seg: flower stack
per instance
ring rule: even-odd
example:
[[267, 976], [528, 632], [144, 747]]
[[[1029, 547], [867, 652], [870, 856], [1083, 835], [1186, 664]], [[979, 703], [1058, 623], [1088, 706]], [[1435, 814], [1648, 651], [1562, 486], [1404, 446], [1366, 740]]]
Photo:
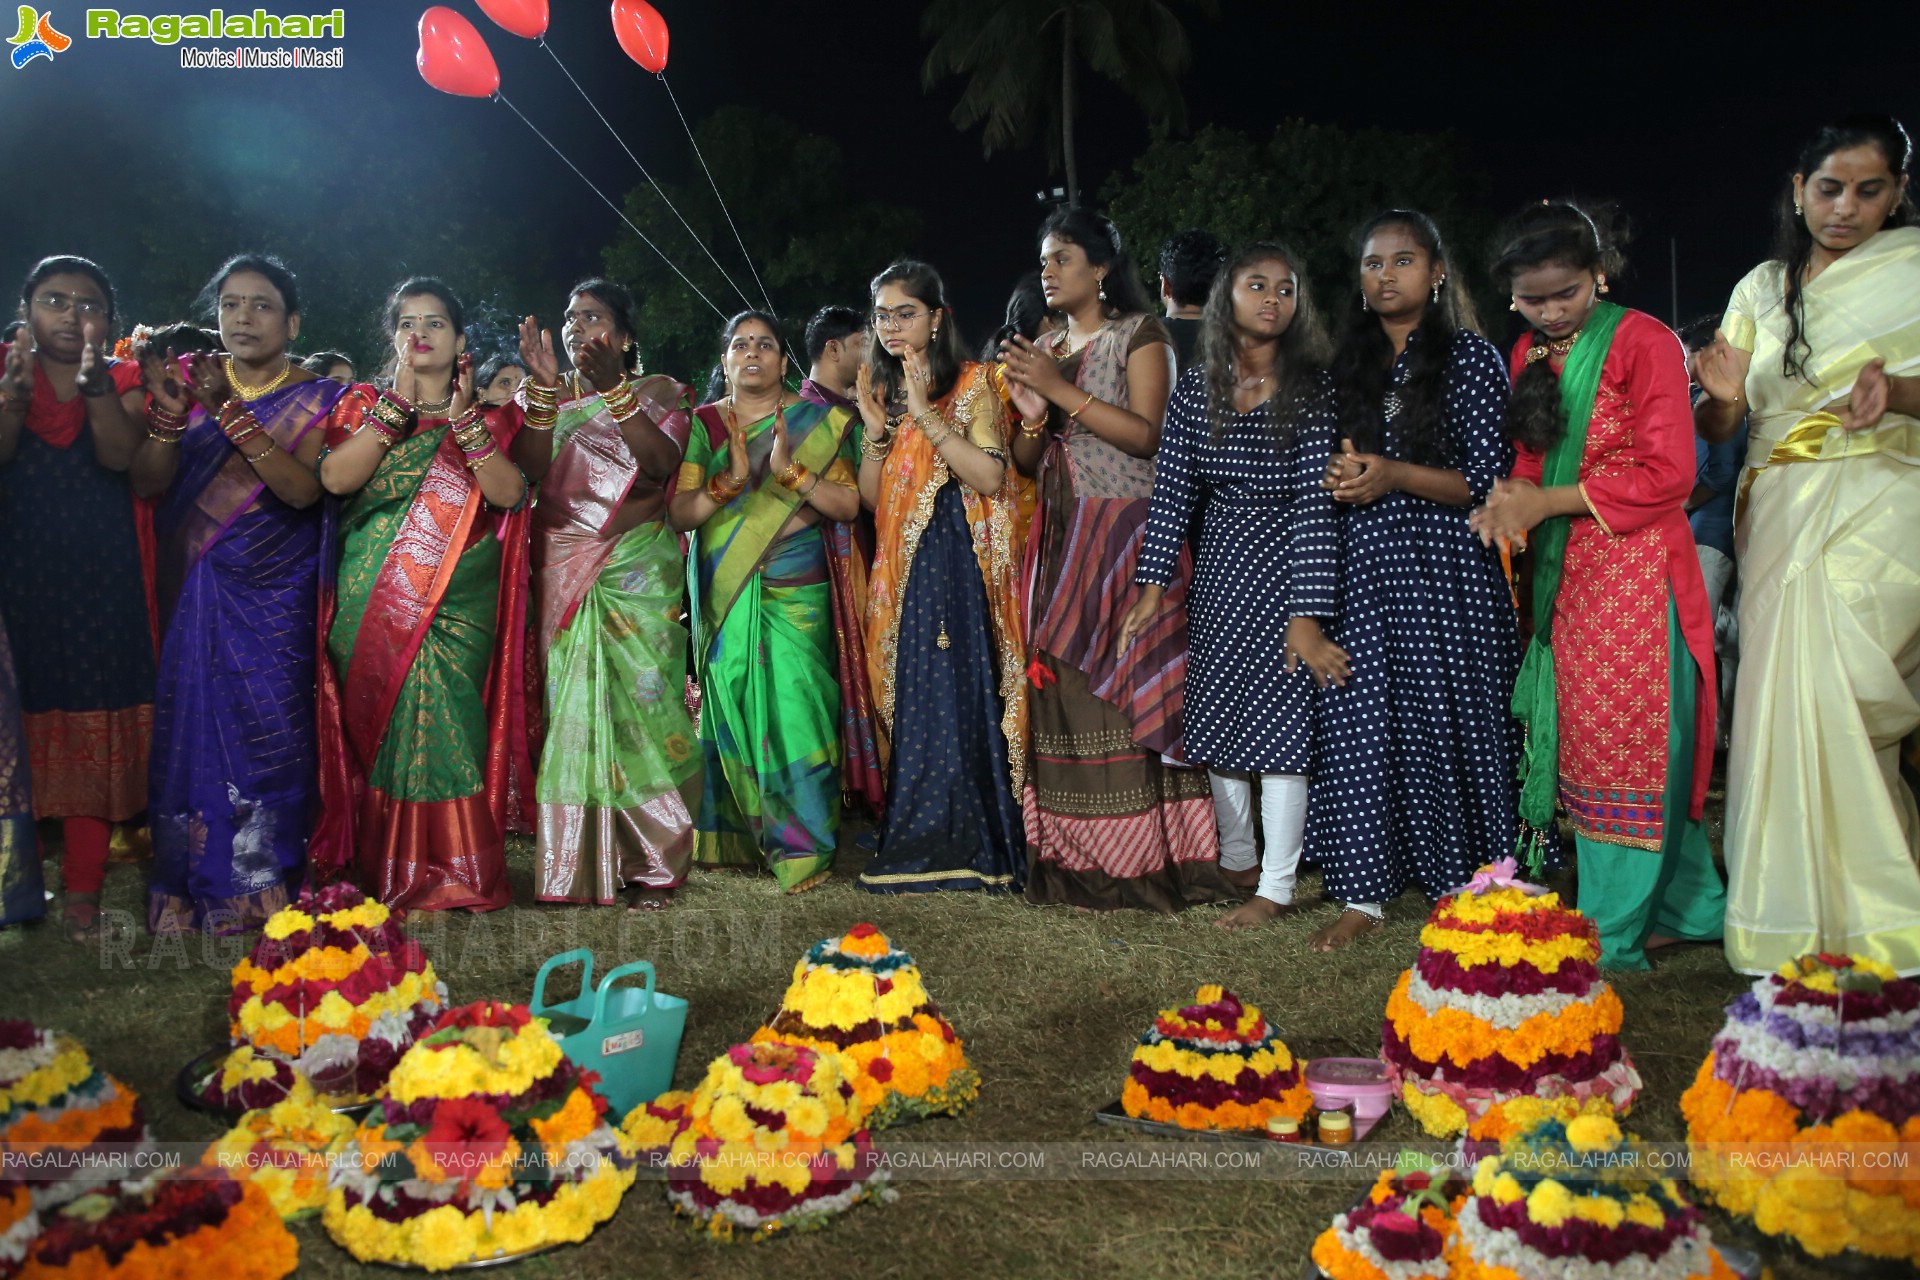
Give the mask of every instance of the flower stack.
[[820, 1229], [834, 1216], [871, 1197], [886, 1194], [884, 1171], [877, 1171], [861, 1096], [842, 1070], [847, 1060], [840, 1055], [777, 1042], [737, 1045], [713, 1061], [687, 1106], [687, 1125], [672, 1141], [668, 1164], [668, 1198], [678, 1212], [694, 1219], [708, 1237], [725, 1241], [764, 1240], [780, 1234]]
[[1734, 1275], [1713, 1245], [1698, 1210], [1686, 1202], [1671, 1179], [1655, 1175], [1656, 1158], [1627, 1141], [1614, 1118], [1588, 1114], [1567, 1123], [1553, 1118], [1518, 1132], [1506, 1142], [1502, 1154], [1482, 1159], [1475, 1168], [1471, 1195], [1460, 1207], [1446, 1253], [1454, 1280], [1520, 1280], [1548, 1276], [1577, 1276], [1589, 1280], [1733, 1280]]
[[377, 1107], [357, 1129], [332, 1173], [322, 1221], [332, 1237], [361, 1262], [412, 1264], [433, 1271], [583, 1240], [614, 1214], [636, 1175], [621, 1138], [605, 1119], [606, 1104], [593, 1088], [596, 1078], [568, 1061], [544, 1024], [523, 1006], [481, 1003], [447, 1011], [394, 1067]]
[[270, 916], [253, 951], [233, 969], [228, 1010], [233, 1051], [197, 1084], [197, 1093], [209, 1107], [236, 1112], [270, 1106], [290, 1093], [295, 1075], [304, 1075], [323, 1099], [333, 1103], [362, 1102], [376, 1093], [399, 1058], [446, 1006], [446, 991], [418, 944], [403, 933], [385, 906], [346, 884], [335, 884], [317, 893], [305, 891], [296, 903]]
[[962, 1042], [927, 994], [914, 959], [871, 924], [861, 922], [839, 938], [817, 942], [797, 964], [778, 1013], [751, 1037], [754, 1043], [784, 1043], [846, 1057], [845, 1068], [860, 1099], [868, 1128], [876, 1129], [937, 1114], [960, 1114], [979, 1093], [979, 1076], [967, 1063]]
[[1127, 1115], [1196, 1130], [1263, 1130], [1274, 1116], [1304, 1117], [1312, 1105], [1312, 1095], [1302, 1077], [1301, 1067], [1259, 1010], [1217, 984], [1200, 987], [1192, 1005], [1162, 1010], [1134, 1050], [1121, 1102]]
[[247, 1112], [238, 1123], [203, 1155], [202, 1164], [223, 1168], [232, 1177], [250, 1180], [260, 1185], [284, 1220], [317, 1214], [325, 1204], [332, 1161], [345, 1147], [355, 1131], [354, 1123], [320, 1101], [304, 1078], [297, 1078], [288, 1096], [272, 1106]]
[[673, 1142], [690, 1124], [689, 1108], [693, 1096], [690, 1091], [671, 1091], [636, 1107], [622, 1120], [621, 1131], [633, 1152], [640, 1171], [664, 1177]]
[[255, 1184], [196, 1172], [114, 1184], [110, 1189], [90, 1192], [60, 1209], [41, 1213], [43, 1231], [29, 1246], [18, 1280], [52, 1280], [79, 1275], [91, 1280], [153, 1280], [157, 1277], [217, 1277], [221, 1280], [280, 1280], [294, 1271], [298, 1263], [298, 1244], [270, 1203], [266, 1192]]
[[[149, 1147], [152, 1142], [137, 1095], [94, 1065], [78, 1041], [23, 1020], [0, 1020], [0, 1148], [19, 1161], [38, 1160], [53, 1152], [79, 1153], [95, 1146], [129, 1152]], [[106, 1184], [111, 1179], [105, 1171], [68, 1159], [47, 1167], [45, 1179], [32, 1182], [32, 1195], [44, 1221], [46, 1211]]]
[[0, 1182], [0, 1280], [13, 1280], [24, 1264], [30, 1247], [40, 1233], [41, 1226], [32, 1195], [23, 1182]]
[[1311, 1258], [1325, 1276], [1340, 1280], [1446, 1280], [1451, 1272], [1445, 1254], [1457, 1229], [1455, 1217], [1467, 1194], [1466, 1183], [1445, 1169], [1413, 1168], [1383, 1171], [1362, 1204], [1337, 1216], [1313, 1244]]
[[1642, 1085], [1621, 1040], [1622, 1002], [1598, 973], [1598, 931], [1589, 919], [1562, 904], [1558, 895], [1518, 881], [1510, 858], [1481, 870], [1470, 884], [1440, 900], [1423, 929], [1416, 965], [1402, 974], [1387, 1002], [1382, 1051], [1399, 1096], [1429, 1135], [1453, 1138], [1514, 1099], [1602, 1098], [1615, 1113], [1626, 1113]]
[[1681, 1098], [1697, 1186], [1729, 1214], [1749, 1218], [1765, 1234], [1788, 1239], [1818, 1258], [1846, 1251], [1920, 1264], [1920, 1183], [1904, 1175], [1893, 1145], [1920, 1142], [1920, 984], [1865, 956], [1822, 954], [1785, 965], [1734, 1000], [1698, 1074]]

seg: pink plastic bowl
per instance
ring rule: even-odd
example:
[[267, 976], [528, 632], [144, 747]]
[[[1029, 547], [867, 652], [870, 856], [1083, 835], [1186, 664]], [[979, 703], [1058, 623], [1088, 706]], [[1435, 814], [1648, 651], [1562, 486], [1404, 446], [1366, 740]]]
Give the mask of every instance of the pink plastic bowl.
[[1327, 1057], [1312, 1060], [1306, 1066], [1304, 1076], [1317, 1108], [1322, 1110], [1352, 1108], [1357, 1125], [1378, 1120], [1390, 1109], [1394, 1094], [1385, 1065], [1376, 1059], [1342, 1058]]

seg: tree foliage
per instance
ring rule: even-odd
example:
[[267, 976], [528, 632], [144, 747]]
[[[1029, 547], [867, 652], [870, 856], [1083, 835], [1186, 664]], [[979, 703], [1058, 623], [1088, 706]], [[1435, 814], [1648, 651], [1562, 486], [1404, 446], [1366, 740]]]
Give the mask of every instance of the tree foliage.
[[1157, 139], [1128, 171], [1114, 176], [1103, 191], [1108, 212], [1122, 228], [1147, 280], [1157, 277], [1157, 249], [1167, 236], [1187, 227], [1208, 228], [1233, 247], [1262, 239], [1280, 239], [1302, 255], [1321, 310], [1336, 318], [1358, 289], [1351, 235], [1372, 215], [1392, 207], [1416, 208], [1432, 216], [1450, 242], [1450, 272], [1474, 292], [1483, 313], [1497, 294], [1486, 287], [1485, 254], [1492, 227], [1485, 210], [1484, 177], [1469, 164], [1464, 142], [1457, 135], [1360, 130], [1287, 119], [1264, 141], [1234, 130], [1210, 126], [1188, 140]]
[[[805, 364], [797, 345], [811, 310], [830, 303], [865, 308], [868, 282], [896, 251], [919, 235], [918, 214], [894, 203], [848, 197], [858, 186], [837, 143], [777, 118], [729, 105], [696, 127], [696, 136], [790, 342], [796, 366]], [[651, 185], [637, 186], [625, 196], [626, 215], [660, 248], [658, 254], [627, 229], [603, 255], [608, 274], [635, 291], [637, 339], [648, 367], [694, 384], [699, 391], [718, 356], [722, 317], [764, 302], [710, 186], [698, 177], [683, 184], [664, 184], [667, 197], [699, 238], [697, 244]], [[687, 276], [713, 305], [701, 299], [673, 267]]]
[[[962, 131], [981, 125], [985, 153], [1028, 146], [1041, 132], [1053, 170], [1065, 163], [1071, 185], [1077, 185], [1072, 141], [1074, 68], [1081, 63], [1119, 86], [1138, 104], [1155, 130], [1185, 130], [1186, 110], [1179, 82], [1191, 61], [1191, 47], [1175, 5], [1164, 0], [933, 0], [922, 16], [922, 33], [935, 39], [923, 67], [923, 83], [929, 90], [952, 75], [968, 77], [951, 119]], [[1213, 0], [1190, 0], [1194, 7], [1209, 18], [1218, 10]]]

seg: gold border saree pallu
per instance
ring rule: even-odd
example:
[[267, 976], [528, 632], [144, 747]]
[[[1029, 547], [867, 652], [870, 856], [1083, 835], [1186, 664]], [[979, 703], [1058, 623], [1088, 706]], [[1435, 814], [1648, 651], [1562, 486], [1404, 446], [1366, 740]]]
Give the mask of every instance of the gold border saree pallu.
[[[611, 904], [628, 885], [668, 890], [684, 881], [690, 864], [700, 761], [685, 703], [687, 632], [680, 620], [684, 573], [679, 541], [659, 515], [625, 531], [616, 531], [623, 506], [640, 486], [649, 485], [600, 396], [590, 395], [562, 406], [554, 434], [555, 457], [534, 510], [538, 646], [544, 659], [547, 729], [538, 778], [538, 900]], [[642, 411], [684, 451], [689, 430], [686, 387], [658, 375], [635, 385]], [[662, 508], [673, 490], [670, 481], [661, 492]]]
[[[803, 500], [770, 475], [774, 416], [747, 427], [751, 485], [693, 534], [691, 556], [696, 658], [703, 695], [700, 731], [706, 772], [696, 843], [696, 860], [719, 865], [768, 865], [784, 889], [796, 891], [827, 871], [837, 844], [840, 817], [841, 701], [834, 647], [837, 620], [826, 529], [822, 523], [782, 534]], [[851, 479], [850, 413], [804, 401], [783, 412], [793, 461], [821, 478]], [[689, 450], [688, 477], [727, 465], [726, 431], [720, 406], [708, 405], [697, 413], [704, 430]]]
[[[390, 449], [368, 486], [344, 504], [340, 586], [322, 621], [337, 687], [322, 690], [322, 826], [314, 841], [316, 869], [336, 869], [357, 861], [363, 888], [400, 909], [495, 909], [511, 901], [505, 874], [504, 835], [524, 827], [528, 786], [522, 680], [527, 572], [527, 511], [490, 513], [450, 430], [438, 423]], [[488, 414], [488, 427], [504, 450], [520, 421], [512, 406]], [[362, 604], [351, 636], [334, 634], [357, 602]], [[477, 697], [480, 721], [462, 726], [462, 715]]]

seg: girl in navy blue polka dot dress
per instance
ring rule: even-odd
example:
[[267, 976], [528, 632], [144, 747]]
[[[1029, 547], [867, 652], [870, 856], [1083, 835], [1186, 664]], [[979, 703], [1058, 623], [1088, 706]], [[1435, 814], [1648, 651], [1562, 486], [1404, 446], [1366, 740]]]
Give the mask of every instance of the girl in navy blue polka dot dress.
[[1340, 409], [1342, 445], [1326, 466], [1326, 483], [1343, 510], [1338, 641], [1353, 657], [1354, 680], [1321, 699], [1306, 838], [1307, 857], [1321, 864], [1328, 894], [1346, 905], [1340, 919], [1313, 935], [1313, 946], [1329, 951], [1377, 928], [1384, 904], [1413, 882], [1435, 899], [1468, 880], [1477, 866], [1514, 848], [1518, 736], [1508, 706], [1519, 659], [1517, 616], [1500, 564], [1469, 528], [1469, 513], [1512, 468], [1513, 452], [1505, 434], [1508, 382], [1498, 349], [1478, 332], [1470, 298], [1452, 282], [1440, 233], [1423, 213], [1393, 209], [1370, 220], [1356, 237], [1361, 293], [1332, 368]]
[[1335, 441], [1335, 406], [1323, 367], [1326, 346], [1293, 253], [1275, 244], [1250, 246], [1218, 277], [1206, 305], [1198, 347], [1200, 363], [1181, 377], [1166, 414], [1137, 582], [1147, 589], [1121, 622], [1118, 643], [1123, 652], [1154, 615], [1197, 518], [1198, 542], [1189, 600], [1190, 650], [1186, 697], [1188, 759], [1208, 765], [1223, 827], [1230, 830], [1249, 820], [1252, 787], [1259, 786], [1264, 832], [1261, 872], [1255, 896], [1219, 921], [1223, 927], [1244, 929], [1290, 911], [1302, 845], [1316, 687], [1345, 681], [1349, 657], [1322, 629], [1335, 612], [1338, 534], [1335, 504], [1320, 482]]

